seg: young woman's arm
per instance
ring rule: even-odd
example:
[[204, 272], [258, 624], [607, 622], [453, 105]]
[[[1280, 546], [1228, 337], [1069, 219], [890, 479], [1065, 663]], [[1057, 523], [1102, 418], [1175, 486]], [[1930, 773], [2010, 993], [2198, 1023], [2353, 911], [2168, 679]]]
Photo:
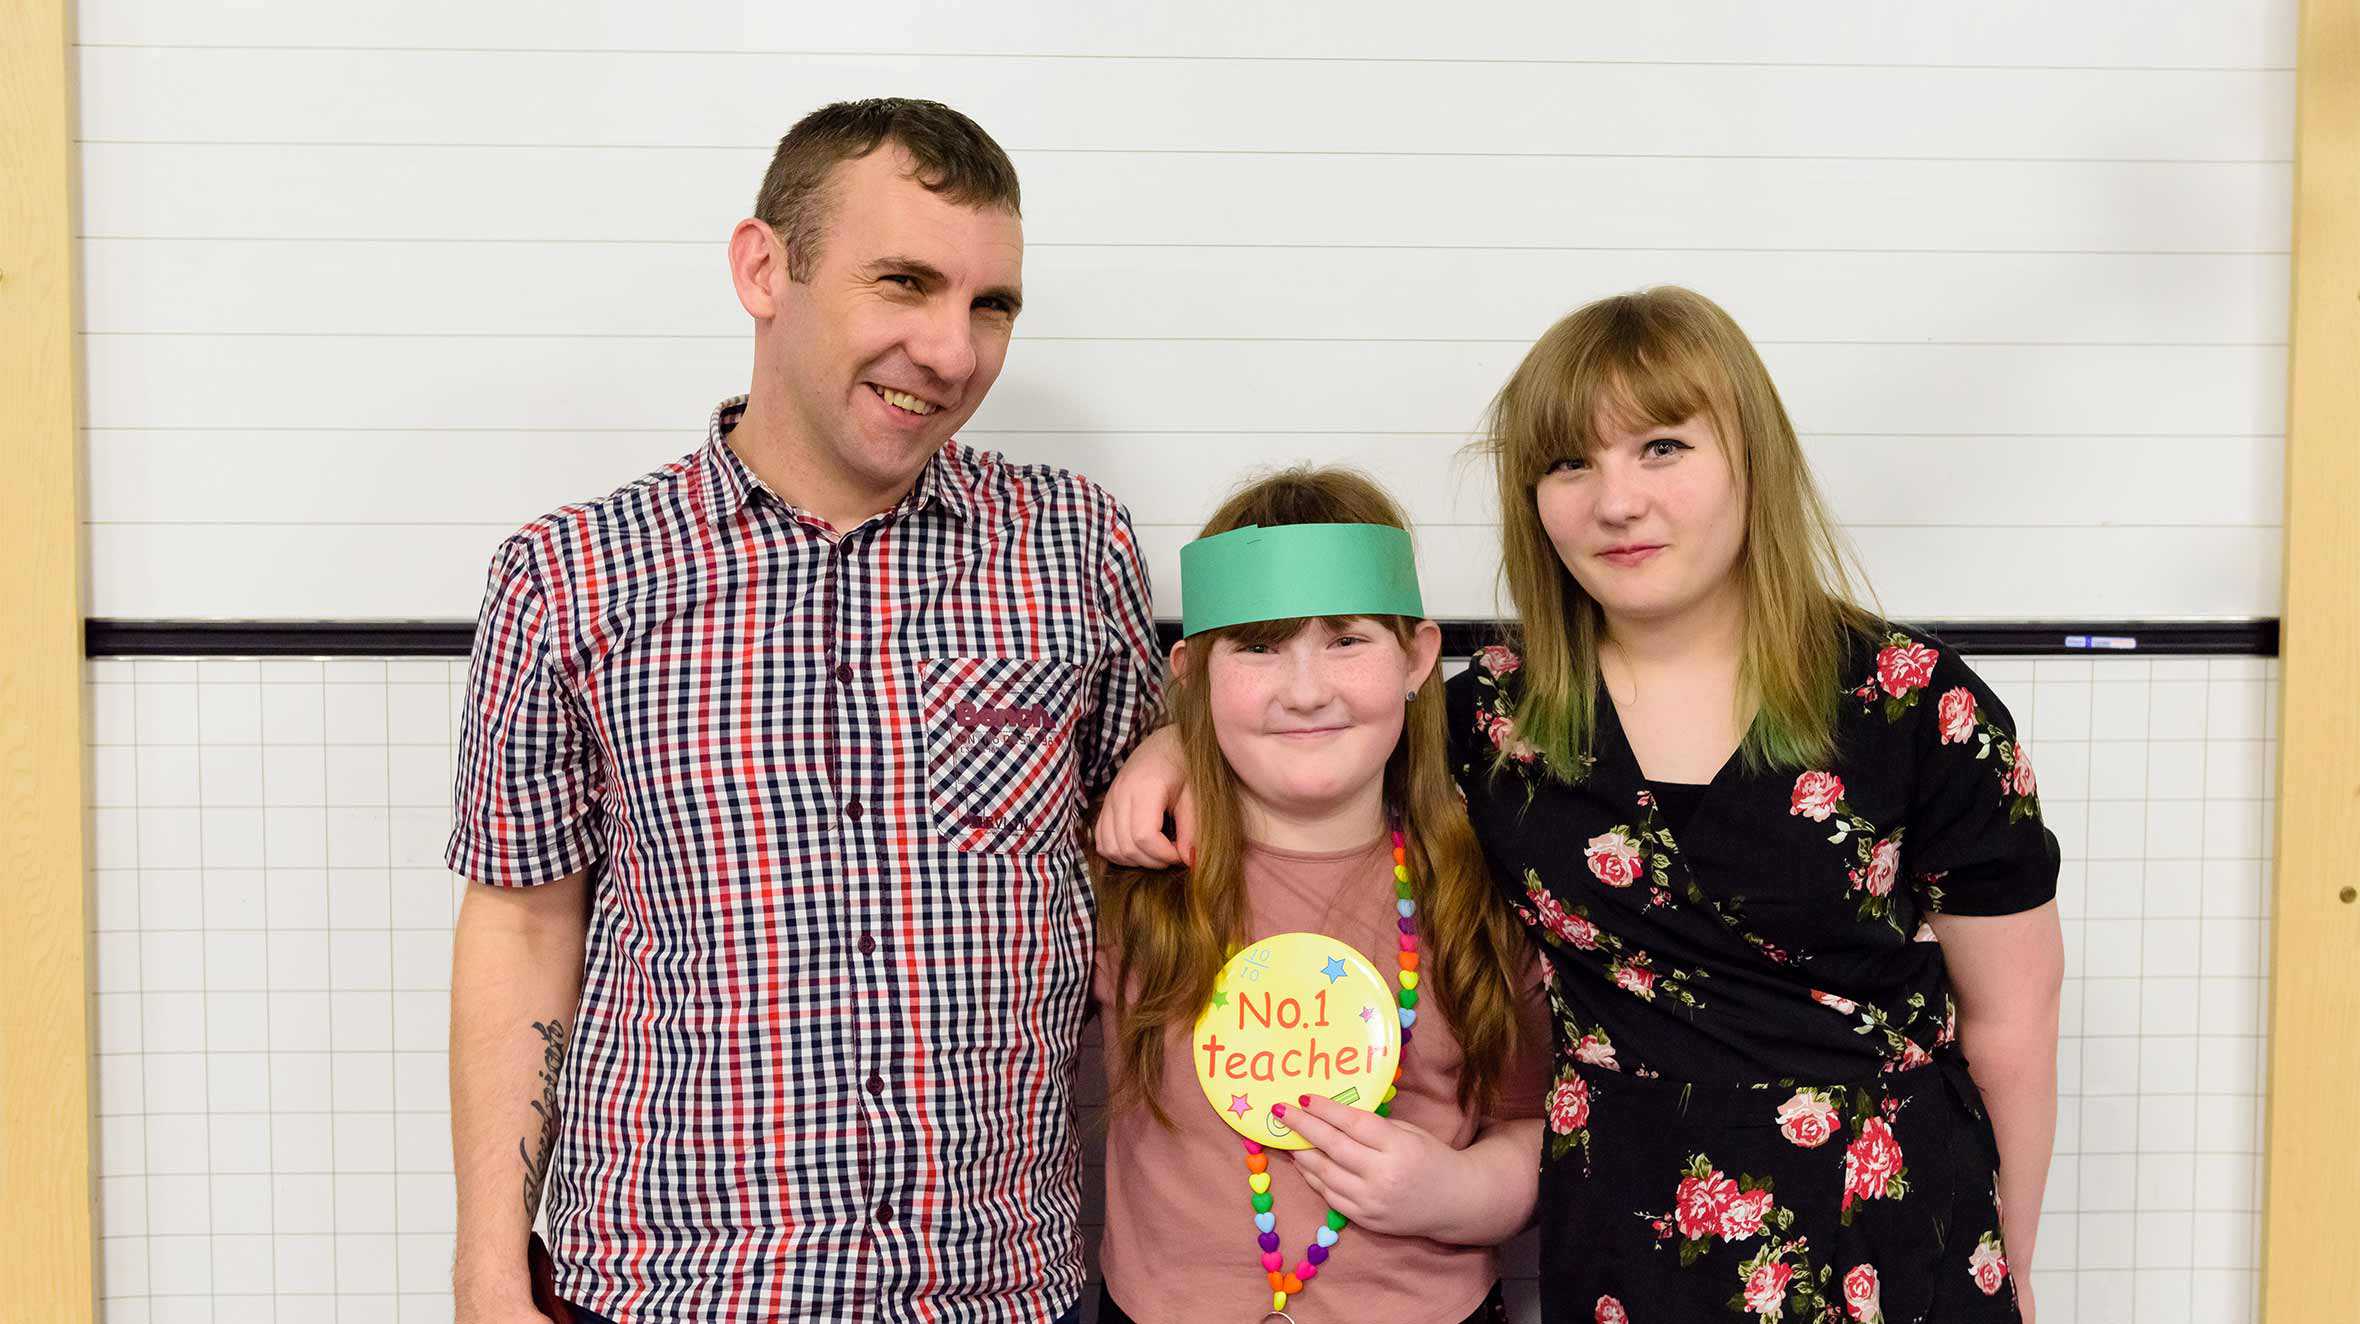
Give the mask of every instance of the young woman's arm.
[[1941, 948], [1958, 1009], [1958, 1038], [1996, 1134], [2000, 1165], [1997, 1180], [2005, 1254], [2025, 1320], [2034, 1319], [2030, 1273], [2056, 1123], [2056, 1061], [2063, 952], [2055, 898], [2062, 849], [2041, 818], [2034, 768], [2004, 701], [1949, 648], [1939, 649], [1924, 694], [1902, 727], [1916, 758], [1905, 857], [1917, 896]]
[[2002, 1235], [2010, 1271], [2020, 1288], [2028, 1288], [2039, 1216], [2055, 1135], [2059, 1007], [2064, 961], [2057, 908], [2053, 902], [2036, 909], [2000, 917], [1931, 915], [1959, 1006], [1958, 1037], [1995, 1130], [2000, 1154], [1998, 1185], [2002, 1208]]
[[1330, 1206], [1351, 1221], [1388, 1235], [1419, 1236], [1457, 1245], [1494, 1245], [1513, 1237], [1531, 1221], [1536, 1199], [1542, 1124], [1538, 1118], [1493, 1121], [1464, 1149], [1453, 1149], [1416, 1125], [1383, 1118], [1313, 1095], [1305, 1107], [1285, 1109], [1284, 1120], [1316, 1148], [1291, 1154], [1297, 1169]]

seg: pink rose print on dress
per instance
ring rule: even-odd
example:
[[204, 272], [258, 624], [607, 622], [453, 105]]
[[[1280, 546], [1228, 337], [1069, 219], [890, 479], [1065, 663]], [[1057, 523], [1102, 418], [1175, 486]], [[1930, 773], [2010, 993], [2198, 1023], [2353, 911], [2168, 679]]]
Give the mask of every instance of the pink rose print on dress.
[[1746, 1310], [1767, 1319], [1781, 1318], [1786, 1290], [1793, 1271], [1789, 1265], [1778, 1261], [1769, 1261], [1756, 1266], [1747, 1277], [1744, 1290]]
[[1971, 691], [1963, 686], [1953, 688], [1942, 695], [1938, 708], [1938, 723], [1941, 744], [1964, 744], [1973, 739], [1976, 731], [1976, 701]]
[[1600, 930], [1585, 917], [1563, 912], [1558, 932], [1572, 945], [1583, 950], [1595, 950], [1600, 944]]
[[1568, 1077], [1558, 1082], [1552, 1090], [1547, 1103], [1548, 1123], [1552, 1131], [1561, 1135], [1569, 1135], [1585, 1127], [1591, 1110], [1587, 1084], [1578, 1075]]
[[1589, 869], [1604, 885], [1616, 888], [1628, 887], [1643, 870], [1643, 854], [1637, 844], [1624, 835], [1624, 829], [1617, 828], [1588, 840], [1586, 851]]
[[1845, 1275], [1842, 1284], [1846, 1308], [1850, 1318], [1863, 1324], [1884, 1324], [1881, 1312], [1881, 1293], [1879, 1277], [1874, 1267], [1865, 1263], [1856, 1266]]
[[1813, 1001], [1837, 1011], [1841, 1014], [1849, 1016], [1856, 1012], [1858, 1006], [1853, 1000], [1819, 990], [1812, 990], [1810, 996]]
[[1806, 1088], [1800, 1089], [1778, 1108], [1776, 1116], [1783, 1136], [1793, 1144], [1806, 1149], [1819, 1147], [1834, 1135], [1840, 1127], [1838, 1111], [1831, 1100], [1820, 1092]]
[[1703, 1240], [1718, 1232], [1731, 1203], [1738, 1195], [1737, 1183], [1715, 1169], [1709, 1169], [1706, 1175], [1690, 1175], [1683, 1178], [1677, 1189], [1675, 1199], [1675, 1223], [1681, 1235], [1688, 1240]]
[[2015, 747], [2010, 789], [2020, 798], [2030, 798], [2036, 794], [2036, 780], [2029, 754], [2020, 744]]
[[1902, 698], [1930, 683], [1939, 654], [1934, 650], [1914, 641], [1887, 647], [1880, 651], [1877, 660], [1877, 682], [1890, 697]]
[[1608, 1295], [1601, 1295], [1594, 1308], [1594, 1324], [1629, 1324], [1629, 1317], [1621, 1302], [1615, 1297]]
[[1569, 913], [1561, 903], [1539, 880], [1537, 874], [1527, 872], [1526, 889], [1534, 923], [1544, 931], [1580, 950], [1595, 950], [1600, 944], [1600, 932], [1587, 918]]
[[1849, 691], [1869, 712], [1881, 706], [1887, 722], [1897, 722], [1915, 706], [1931, 684], [1940, 655], [1937, 650], [1920, 643], [1900, 632], [1889, 633], [1882, 649], [1877, 653], [1871, 674]]
[[1791, 799], [1790, 814], [1808, 817], [1816, 822], [1824, 822], [1833, 814], [1844, 793], [1844, 785], [1839, 777], [1829, 772], [1811, 771], [1803, 774], [1796, 780]]
[[1521, 659], [1515, 651], [1502, 645], [1490, 645], [1478, 650], [1474, 658], [1478, 664], [1493, 675], [1503, 677], [1520, 669]]
[[1594, 1030], [1583, 1035], [1573, 1046], [1572, 1055], [1579, 1062], [1610, 1070], [1620, 1070], [1614, 1047], [1603, 1032]]
[[1537, 749], [1518, 737], [1515, 723], [1512, 718], [1490, 713], [1479, 714], [1479, 720], [1486, 735], [1497, 749], [1516, 761], [1530, 764], [1537, 755]]
[[1619, 987], [1645, 1000], [1653, 1001], [1655, 991], [1656, 976], [1654, 971], [1638, 959], [1626, 962], [1616, 961], [1612, 968], [1613, 982]]
[[1987, 1232], [1981, 1235], [1969, 1261], [1969, 1270], [1978, 1288], [1986, 1295], [1995, 1295], [2007, 1281], [2008, 1268], [2001, 1241], [1996, 1233]]
[[1846, 1150], [1842, 1209], [1848, 1213], [1853, 1202], [1902, 1194], [1892, 1188], [1898, 1184], [1904, 1161], [1903, 1153], [1889, 1125], [1883, 1117], [1871, 1116], [1860, 1125], [1857, 1135]]
[[1772, 1194], [1767, 1188], [1739, 1192], [1731, 1199], [1721, 1218], [1720, 1235], [1727, 1240], [1740, 1240], [1754, 1236], [1762, 1231], [1764, 1221], [1772, 1212], [1774, 1205]]
[[1866, 874], [1861, 883], [1870, 895], [1881, 897], [1890, 894], [1898, 877], [1900, 862], [1900, 848], [1897, 840], [1889, 838], [1877, 841], [1871, 849]]

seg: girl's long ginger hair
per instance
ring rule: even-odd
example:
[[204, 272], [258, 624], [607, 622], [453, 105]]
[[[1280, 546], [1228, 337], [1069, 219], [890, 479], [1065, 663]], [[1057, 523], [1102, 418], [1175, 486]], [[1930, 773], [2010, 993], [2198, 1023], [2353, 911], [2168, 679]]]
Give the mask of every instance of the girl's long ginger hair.
[[[1171, 691], [1172, 719], [1181, 734], [1196, 817], [1196, 864], [1192, 869], [1130, 870], [1099, 862], [1103, 940], [1116, 944], [1113, 1101], [1117, 1110], [1144, 1104], [1167, 1127], [1173, 1121], [1157, 1101], [1169, 1031], [1193, 1027], [1229, 954], [1246, 939], [1245, 846], [1239, 784], [1221, 751], [1207, 696], [1207, 660], [1219, 643], [1278, 644], [1295, 636], [1315, 617], [1228, 626], [1192, 637]], [[1496, 895], [1446, 760], [1442, 679], [1437, 665], [1406, 705], [1404, 731], [1382, 774], [1385, 804], [1403, 825], [1425, 961], [1421, 991], [1432, 992], [1464, 1050], [1458, 1096], [1464, 1106], [1491, 1103], [1518, 1032], [1516, 1000], [1530, 955], [1520, 927]], [[1255, 524], [1368, 523], [1408, 527], [1399, 509], [1375, 483], [1349, 469], [1296, 467], [1254, 481], [1231, 497], [1203, 528], [1203, 537]], [[1378, 615], [1403, 646], [1411, 646], [1419, 620]], [[1351, 618], [1318, 618], [1335, 628]]]
[[1675, 425], [1702, 414], [1713, 425], [1744, 503], [1745, 534], [1736, 567], [1745, 609], [1739, 704], [1754, 711], [1740, 750], [1749, 769], [1790, 768], [1821, 763], [1832, 754], [1848, 635], [1875, 635], [1883, 628], [1875, 614], [1859, 605], [1862, 577], [1819, 493], [1791, 423], [1765, 366], [1738, 324], [1714, 302], [1685, 288], [1665, 286], [1593, 301], [1558, 321], [1536, 342], [1492, 403], [1486, 438], [1477, 447], [1493, 461], [1501, 508], [1504, 579], [1521, 621], [1522, 689], [1515, 715], [1517, 735], [1561, 778], [1576, 779], [1597, 724], [1598, 649], [1606, 634], [1602, 610], [1565, 568], [1538, 515], [1535, 490], [1555, 461], [1594, 454], [1602, 415], [1629, 429]]

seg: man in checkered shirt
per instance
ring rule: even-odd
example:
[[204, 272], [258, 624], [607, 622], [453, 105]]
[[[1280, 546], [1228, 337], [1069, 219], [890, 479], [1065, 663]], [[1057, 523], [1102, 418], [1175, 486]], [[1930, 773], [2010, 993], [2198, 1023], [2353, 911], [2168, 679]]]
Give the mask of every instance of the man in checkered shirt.
[[1077, 818], [1160, 707], [1161, 675], [1142, 563], [1126, 511], [1087, 480], [953, 442], [999, 374], [1020, 305], [1022, 242], [1014, 167], [973, 121], [933, 102], [873, 101], [823, 107], [788, 133], [728, 251], [736, 294], [756, 325], [751, 393], [720, 404], [700, 449], [602, 498], [557, 510], [509, 537], [494, 557], [473, 657], [447, 861], [470, 880], [454, 948], [452, 1074], [458, 1206], [457, 1311], [464, 1324], [537, 1321], [526, 1268], [528, 1233], [543, 1195], [557, 1306], [586, 1321], [1043, 1321], [1079, 1318], [1079, 1165], [1068, 1091], [1092, 968], [1094, 902], [1077, 852]]

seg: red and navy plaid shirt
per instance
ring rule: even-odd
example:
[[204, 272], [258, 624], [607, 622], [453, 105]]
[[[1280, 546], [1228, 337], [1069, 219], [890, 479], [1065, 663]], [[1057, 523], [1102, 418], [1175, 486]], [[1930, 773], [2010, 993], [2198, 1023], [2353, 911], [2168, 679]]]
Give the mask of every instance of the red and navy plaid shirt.
[[1077, 852], [1077, 819], [1161, 705], [1161, 673], [1145, 573], [1126, 511], [1084, 478], [949, 444], [897, 507], [841, 534], [762, 487], [724, 442], [745, 404], [719, 407], [704, 448], [599, 500], [561, 509], [511, 536], [496, 554], [476, 636], [456, 780], [450, 868], [492, 886], [531, 886], [588, 869], [593, 900], [579, 1017], [560, 1089], [561, 1123], [545, 1206], [560, 1295], [633, 1323], [750, 1320], [1013, 1321], [1050, 1319], [1081, 1293], [1080, 1166], [1068, 1095], [1092, 970], [1095, 904]]

